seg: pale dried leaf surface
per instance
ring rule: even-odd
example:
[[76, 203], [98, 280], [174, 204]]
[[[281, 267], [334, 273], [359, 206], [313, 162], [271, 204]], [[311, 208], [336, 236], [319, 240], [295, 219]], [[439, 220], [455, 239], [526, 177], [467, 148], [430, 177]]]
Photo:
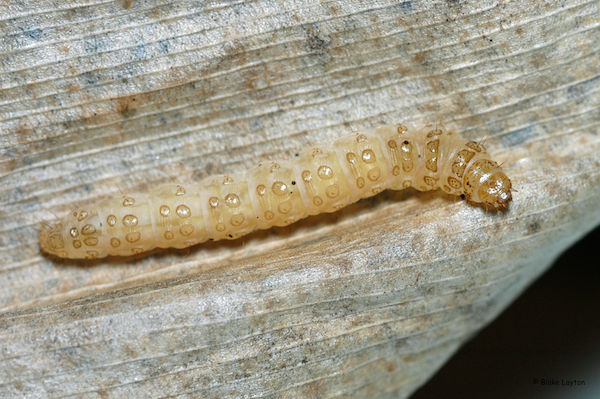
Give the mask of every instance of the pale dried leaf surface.
[[[179, 1], [167, 4], [157, 1], [19, 1], [0, 3], [0, 311], [0, 386], [0, 397], [189, 397], [368, 398], [407, 397], [422, 384], [469, 338], [507, 306], [568, 247], [600, 222], [600, 2], [584, 1], [331, 1]], [[120, 191], [143, 191], [166, 181], [193, 182], [215, 173], [241, 174], [262, 160], [288, 158], [307, 145], [330, 140], [354, 130], [407, 121], [420, 123], [440, 121], [471, 139], [483, 140], [495, 159], [502, 162], [517, 191], [508, 212], [497, 214], [436, 193], [386, 192], [335, 213], [308, 218], [292, 226], [256, 233], [241, 240], [200, 245], [188, 251], [159, 251], [142, 258], [115, 258], [90, 262], [51, 260], [40, 253], [37, 242], [39, 222]]]

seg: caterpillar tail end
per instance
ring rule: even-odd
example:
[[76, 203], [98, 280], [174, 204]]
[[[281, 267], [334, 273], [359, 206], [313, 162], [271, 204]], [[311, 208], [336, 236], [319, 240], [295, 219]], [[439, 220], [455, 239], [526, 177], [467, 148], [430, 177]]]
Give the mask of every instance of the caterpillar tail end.
[[67, 258], [68, 254], [65, 248], [65, 242], [62, 235], [62, 223], [55, 223], [51, 225], [43, 224], [40, 234], [40, 240], [39, 244], [42, 251], [48, 254], [57, 256], [63, 258]]

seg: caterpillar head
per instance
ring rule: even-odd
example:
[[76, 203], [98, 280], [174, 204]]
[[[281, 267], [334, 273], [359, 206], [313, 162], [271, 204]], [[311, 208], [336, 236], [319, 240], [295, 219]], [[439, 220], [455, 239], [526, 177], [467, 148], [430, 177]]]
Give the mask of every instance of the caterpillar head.
[[508, 203], [512, 200], [511, 190], [512, 186], [510, 180], [496, 162], [484, 159], [475, 162], [466, 172], [464, 180], [465, 186], [465, 194], [468, 199], [475, 203], [481, 203], [492, 206], [497, 209], [508, 207]]

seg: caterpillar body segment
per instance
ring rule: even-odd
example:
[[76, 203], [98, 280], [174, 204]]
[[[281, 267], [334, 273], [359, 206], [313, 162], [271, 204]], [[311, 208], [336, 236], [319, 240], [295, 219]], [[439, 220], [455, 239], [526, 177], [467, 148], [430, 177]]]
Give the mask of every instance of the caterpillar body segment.
[[218, 174], [204, 179], [197, 185], [163, 184], [148, 192], [109, 197], [94, 204], [78, 208], [51, 226], [42, 228], [39, 245], [45, 252], [64, 258], [101, 258], [110, 255], [129, 256], [157, 248], [184, 248], [210, 240], [235, 239], [259, 229], [288, 225], [308, 216], [336, 211], [363, 198], [372, 196], [386, 189], [398, 190], [410, 187], [423, 191], [441, 189], [450, 194], [461, 196], [474, 203], [481, 203], [497, 208], [506, 207], [511, 199], [511, 182], [498, 165], [490, 157], [483, 145], [464, 139], [441, 126], [427, 126], [419, 130], [400, 124], [380, 128], [376, 130], [349, 134], [333, 142], [306, 147], [292, 160], [266, 161], [249, 170], [244, 179]]

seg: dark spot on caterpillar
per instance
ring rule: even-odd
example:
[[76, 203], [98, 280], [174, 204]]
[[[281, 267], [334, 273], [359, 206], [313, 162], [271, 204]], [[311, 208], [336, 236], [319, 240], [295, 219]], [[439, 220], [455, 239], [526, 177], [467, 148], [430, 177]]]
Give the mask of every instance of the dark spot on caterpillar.
[[465, 200], [463, 199], [465, 199], [465, 194], [460, 194], [461, 199]]
[[296, 153], [295, 156], [298, 157], [299, 155], [299, 153]]
[[294, 181], [292, 181], [291, 184], [294, 185], [297, 183]]
[[230, 235], [227, 236], [231, 238], [232, 238], [234, 237], [230, 234]]

